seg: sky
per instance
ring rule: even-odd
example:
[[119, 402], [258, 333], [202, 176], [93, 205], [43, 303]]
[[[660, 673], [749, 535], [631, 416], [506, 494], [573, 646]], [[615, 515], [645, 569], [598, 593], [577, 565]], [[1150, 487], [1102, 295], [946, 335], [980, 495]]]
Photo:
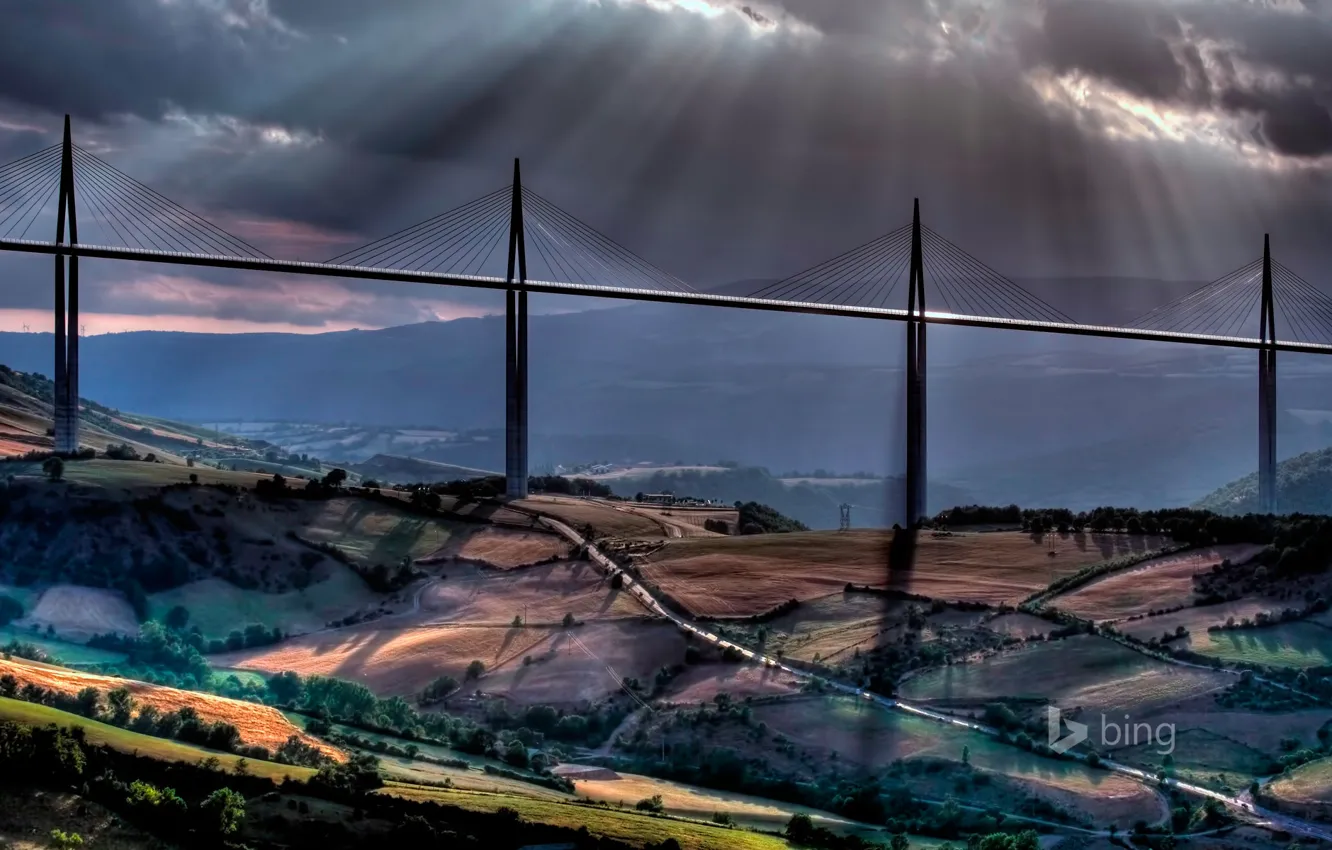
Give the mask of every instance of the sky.
[[[273, 256], [319, 261], [508, 185], [514, 156], [523, 158], [524, 185], [698, 289], [745, 279], [779, 279], [900, 226], [919, 196], [926, 224], [1010, 277], [1127, 276], [1210, 281], [1259, 256], [1266, 231], [1280, 260], [1319, 285], [1332, 250], [1332, 0], [374, 0], [0, 0], [0, 163], [54, 144], [67, 112], [80, 146]], [[499, 295], [476, 291], [85, 261], [82, 315], [87, 334], [140, 329], [318, 332], [490, 314], [501, 308]], [[50, 329], [50, 259], [0, 256], [0, 330]], [[545, 298], [539, 310], [577, 309], [569, 299]]]

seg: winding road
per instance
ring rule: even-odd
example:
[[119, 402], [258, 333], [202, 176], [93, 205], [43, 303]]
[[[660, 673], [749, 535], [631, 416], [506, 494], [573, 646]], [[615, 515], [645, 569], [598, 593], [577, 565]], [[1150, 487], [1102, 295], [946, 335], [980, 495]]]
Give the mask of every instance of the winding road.
[[[993, 737], [999, 737], [999, 730], [989, 726], [938, 712], [894, 698], [887, 697], [790, 666], [777, 659], [762, 655], [703, 629], [666, 608], [642, 585], [567, 524], [544, 514], [542, 520], [576, 546], [582, 546], [593, 563], [609, 576], [621, 575], [624, 590], [629, 592], [650, 612], [670, 621], [683, 630], [724, 649], [732, 649], [747, 659], [821, 685], [828, 689], [876, 704], [886, 709], [910, 714]], [[1100, 767], [1127, 776], [1149, 787], [1168, 787], [1220, 802], [1249, 824], [1332, 842], [1332, 828], [1260, 808], [1243, 794], [1232, 797], [1204, 787], [1172, 778], [1160, 780], [1146, 771], [1102, 758]]]

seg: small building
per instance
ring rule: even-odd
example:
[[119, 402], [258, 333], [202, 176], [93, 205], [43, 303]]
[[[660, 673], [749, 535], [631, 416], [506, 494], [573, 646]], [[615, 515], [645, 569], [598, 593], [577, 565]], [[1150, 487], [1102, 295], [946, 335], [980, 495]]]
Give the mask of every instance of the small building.
[[645, 504], [664, 505], [668, 506], [676, 503], [676, 497], [672, 494], [666, 492], [661, 494], [644, 494], [640, 502]]

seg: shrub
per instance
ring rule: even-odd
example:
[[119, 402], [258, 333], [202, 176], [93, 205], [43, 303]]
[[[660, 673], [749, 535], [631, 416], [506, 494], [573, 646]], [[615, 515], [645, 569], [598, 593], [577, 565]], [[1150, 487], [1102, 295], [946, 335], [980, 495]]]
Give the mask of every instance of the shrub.
[[55, 482], [62, 480], [64, 472], [64, 462], [60, 457], [53, 456], [46, 459], [42, 465], [42, 469], [50, 481]]
[[662, 795], [654, 795], [651, 797], [639, 800], [635, 805], [636, 810], [659, 814], [664, 813], [664, 805]]
[[59, 829], [52, 829], [50, 835], [50, 844], [58, 850], [68, 850], [71, 848], [82, 847], [84, 842], [80, 834], [75, 832], [71, 833], [66, 833]]
[[200, 810], [204, 817], [204, 824], [209, 831], [218, 836], [229, 836], [238, 831], [243, 823], [245, 816], [245, 797], [225, 786], [213, 792], [200, 805]]

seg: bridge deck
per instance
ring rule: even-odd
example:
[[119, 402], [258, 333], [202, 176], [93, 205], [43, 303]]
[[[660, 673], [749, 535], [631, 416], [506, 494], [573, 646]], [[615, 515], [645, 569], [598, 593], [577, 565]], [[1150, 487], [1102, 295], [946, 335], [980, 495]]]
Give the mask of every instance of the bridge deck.
[[[43, 241], [0, 239], [0, 251], [72, 256], [327, 277], [419, 283], [495, 290], [520, 289], [530, 292], [678, 304], [905, 321], [909, 317], [906, 310], [878, 307], [850, 306], [711, 294], [703, 292], [680, 292], [541, 281], [512, 284], [501, 278], [260, 258], [174, 252], [81, 244], [72, 246]], [[1252, 349], [1265, 347], [1260, 339], [1057, 322], [1047, 322], [928, 311], [924, 321], [933, 324], [1026, 331], [1031, 332]], [[1277, 342], [1274, 350], [1298, 353], [1332, 354], [1332, 344]]]

